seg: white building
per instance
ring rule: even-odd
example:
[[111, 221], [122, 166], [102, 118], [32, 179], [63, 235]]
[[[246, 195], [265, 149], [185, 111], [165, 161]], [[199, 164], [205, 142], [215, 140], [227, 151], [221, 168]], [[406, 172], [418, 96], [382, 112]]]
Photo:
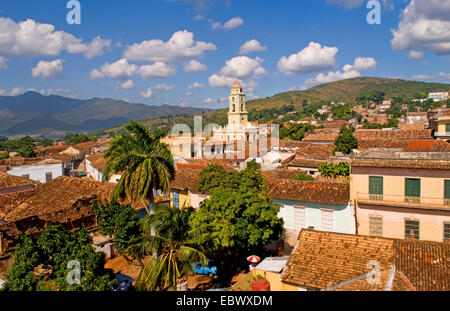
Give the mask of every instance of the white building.
[[214, 133], [214, 141], [228, 141], [245, 140], [245, 142], [255, 142], [261, 138], [267, 137], [267, 130], [262, 130], [256, 125], [248, 121], [248, 114], [246, 107], [245, 94], [241, 85], [238, 81], [235, 81], [231, 90], [229, 97], [228, 125], [215, 130]]
[[428, 96], [429, 99], [433, 99], [436, 102], [442, 101], [448, 99], [449, 97], [449, 92], [436, 92], [432, 93], [429, 93]]
[[[86, 168], [86, 172], [87, 176], [95, 180], [96, 181], [102, 182], [103, 180], [103, 171], [106, 161], [105, 161], [103, 153], [98, 152], [91, 155], [85, 159]], [[114, 183], [118, 183], [119, 182], [122, 175], [120, 174], [112, 174], [108, 182]]]
[[35, 164], [14, 167], [10, 170], [6, 172], [11, 175], [16, 176], [27, 178], [41, 183], [45, 183], [64, 175], [64, 171], [63, 164], [61, 161], [51, 159], [47, 159], [42, 161]]

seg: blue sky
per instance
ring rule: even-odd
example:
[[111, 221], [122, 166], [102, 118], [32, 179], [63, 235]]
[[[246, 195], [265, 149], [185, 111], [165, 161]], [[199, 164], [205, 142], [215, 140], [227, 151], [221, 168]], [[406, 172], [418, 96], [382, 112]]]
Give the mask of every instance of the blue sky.
[[[0, 95], [15, 95], [30, 89], [46, 93], [80, 98], [107, 97], [152, 105], [164, 104], [216, 108], [225, 106], [230, 84], [237, 78], [243, 83], [249, 99], [268, 96], [294, 89], [303, 89], [322, 83], [358, 76], [373, 76], [445, 82], [450, 82], [450, 0], [379, 0], [382, 6], [380, 25], [369, 25], [365, 19], [369, 11], [366, 7], [368, 0], [303, 0], [299, 1], [239, 0], [131, 0], [125, 1], [81, 0], [81, 25], [69, 25], [66, 20], [67, 10], [65, 0], [30, 1], [26, 0], [3, 0], [0, 9]], [[247, 42], [246, 49], [240, 49]]]

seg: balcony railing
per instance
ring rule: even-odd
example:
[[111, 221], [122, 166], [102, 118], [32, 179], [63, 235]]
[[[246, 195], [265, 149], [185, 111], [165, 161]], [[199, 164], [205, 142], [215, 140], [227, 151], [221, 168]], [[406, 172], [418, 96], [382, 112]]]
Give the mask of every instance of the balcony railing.
[[394, 195], [361, 193], [357, 192], [357, 200], [360, 202], [365, 202], [377, 204], [383, 203], [390, 204], [405, 204], [409, 206], [432, 207], [450, 208], [450, 199], [431, 197], [424, 196], [418, 197], [414, 197], [398, 195]]

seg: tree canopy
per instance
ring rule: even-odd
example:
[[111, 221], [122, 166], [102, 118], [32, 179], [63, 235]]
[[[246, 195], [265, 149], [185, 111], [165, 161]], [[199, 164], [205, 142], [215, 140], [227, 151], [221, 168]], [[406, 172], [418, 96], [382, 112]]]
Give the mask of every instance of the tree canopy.
[[335, 141], [336, 148], [334, 150], [335, 154], [337, 152], [341, 152], [347, 155], [351, 153], [353, 149], [358, 148], [358, 141], [354, 135], [353, 134], [355, 130], [353, 127], [348, 127], [344, 125], [341, 129], [339, 134]]

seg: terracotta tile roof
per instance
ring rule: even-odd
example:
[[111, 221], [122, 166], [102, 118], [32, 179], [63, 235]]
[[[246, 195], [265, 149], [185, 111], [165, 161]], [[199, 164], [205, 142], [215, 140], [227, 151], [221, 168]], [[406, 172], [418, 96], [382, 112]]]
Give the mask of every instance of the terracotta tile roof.
[[411, 140], [406, 148], [404, 148], [404, 151], [409, 152], [450, 152], [450, 144], [443, 140]]
[[182, 190], [190, 190], [198, 192], [196, 185], [199, 179], [202, 169], [189, 169], [177, 170], [175, 175], [175, 179], [171, 181], [170, 185], [171, 189]]
[[36, 184], [36, 182], [26, 178], [10, 175], [6, 173], [2, 172], [0, 172], [0, 190], [3, 189], [15, 188], [20, 187], [30, 186]]
[[39, 186], [33, 189], [34, 192], [32, 196], [20, 204], [5, 216], [7, 221], [15, 221], [33, 216], [38, 216], [56, 214], [57, 212], [70, 209], [79, 200], [94, 198], [100, 200], [109, 199], [115, 185], [110, 183], [102, 183], [84, 179], [61, 176], [48, 183]]
[[55, 145], [46, 147], [39, 146], [33, 149], [37, 152], [42, 151], [48, 152], [46, 153], [50, 154], [57, 154], [65, 150], [70, 147], [67, 145]]
[[324, 163], [326, 163], [327, 162], [323, 160], [307, 159], [293, 159], [293, 160], [287, 163], [286, 164], [287, 167], [302, 167], [313, 168], [317, 168]]
[[5, 194], [1, 194], [0, 197], [0, 219], [3, 218], [15, 208], [34, 195], [35, 193], [36, 188], [34, 188], [29, 190], [11, 193]]
[[450, 291], [450, 243], [444, 243], [423, 241], [407, 240], [394, 240], [394, 261], [397, 269], [405, 274], [417, 290], [424, 291], [438, 290], [441, 291]]
[[338, 136], [340, 134], [336, 133], [310, 133], [302, 140], [306, 142], [311, 141], [329, 141], [334, 142]]
[[335, 147], [334, 143], [326, 144], [316, 144], [304, 141], [300, 142], [296, 141], [290, 141], [280, 140], [279, 145], [282, 148], [292, 148], [292, 149], [296, 148], [296, 153], [306, 154], [310, 156], [328, 157], [333, 156], [333, 151]]
[[442, 169], [446, 170], [450, 169], [450, 161], [446, 160], [422, 159], [364, 159], [353, 158], [351, 161], [351, 167], [366, 167], [389, 168], [393, 168], [412, 169], [410, 168], [419, 169]]
[[434, 130], [389, 130], [367, 129], [357, 129], [353, 135], [358, 139], [422, 139], [426, 138], [433, 139], [432, 132]]
[[92, 166], [99, 171], [101, 171], [103, 170], [106, 163], [106, 160], [103, 153], [98, 152], [96, 153], [95, 153], [86, 158], [87, 162], [88, 160]]
[[305, 174], [306, 172], [307, 171], [297, 170], [287, 169], [277, 168], [279, 169], [271, 170], [265, 170], [261, 171], [262, 174], [265, 180], [278, 179], [287, 179], [291, 180], [300, 174]]
[[374, 139], [358, 138], [358, 150], [364, 150], [374, 148], [400, 148], [402, 149], [407, 147], [410, 141], [411, 140], [405, 139]]
[[[293, 285], [325, 290], [386, 290], [387, 281], [394, 265], [395, 275], [392, 290], [407, 290], [448, 291], [450, 287], [450, 262], [448, 258], [450, 248], [450, 244], [434, 242], [390, 239], [337, 233], [315, 231], [303, 229], [299, 235], [298, 242], [287, 265], [287, 269], [282, 276], [282, 281]], [[371, 271], [373, 267], [368, 266], [369, 261], [379, 261], [381, 273], [381, 285], [369, 285], [365, 279], [359, 281], [356, 279]]]
[[350, 195], [349, 184], [347, 183], [312, 182], [282, 179], [272, 179], [270, 180], [266, 180], [267, 190], [267, 194], [272, 198], [302, 202], [314, 202], [318, 203], [343, 205], [349, 202]]

